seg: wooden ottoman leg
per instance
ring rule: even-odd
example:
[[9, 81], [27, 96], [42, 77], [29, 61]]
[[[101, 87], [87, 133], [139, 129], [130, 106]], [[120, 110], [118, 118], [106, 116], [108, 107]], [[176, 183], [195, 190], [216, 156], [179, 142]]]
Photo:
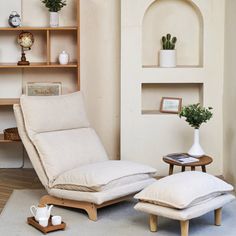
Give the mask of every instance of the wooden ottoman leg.
[[181, 236], [188, 236], [189, 228], [189, 221], [188, 220], [186, 221], [180, 221], [181, 229]]
[[157, 230], [157, 226], [158, 222], [157, 224], [158, 217], [155, 215], [150, 214], [149, 219], [149, 224], [151, 233], [152, 232], [156, 232]]
[[215, 212], [215, 224], [216, 226], [220, 226], [221, 224], [222, 212], [222, 208], [218, 208], [220, 209], [216, 209]]

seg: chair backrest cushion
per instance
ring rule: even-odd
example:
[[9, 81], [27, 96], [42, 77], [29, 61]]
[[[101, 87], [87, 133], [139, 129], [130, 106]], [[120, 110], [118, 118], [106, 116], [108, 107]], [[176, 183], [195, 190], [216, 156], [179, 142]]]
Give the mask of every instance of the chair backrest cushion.
[[82, 128], [78, 129], [66, 130], [62, 131], [46, 132], [35, 135], [34, 143], [39, 153], [43, 165], [49, 179], [49, 186], [58, 176], [66, 171], [71, 170], [75, 168], [85, 164], [89, 164], [95, 162], [108, 160], [107, 154], [96, 133], [92, 128]]
[[89, 127], [89, 122], [86, 115], [85, 108], [84, 110], [83, 96], [81, 92], [77, 92], [71, 94], [59, 96], [52, 96], [48, 97], [40, 96], [28, 96], [22, 95], [20, 101], [22, 110], [24, 117], [25, 125], [28, 134], [32, 139], [35, 134], [45, 132], [64, 130], [72, 129]]
[[84, 164], [88, 164], [94, 162], [108, 160], [107, 154], [96, 133], [93, 129], [89, 127], [89, 124], [84, 107], [82, 92], [77, 92], [71, 94], [52, 97], [34, 97], [22, 96], [20, 101], [27, 133], [30, 139], [39, 153], [40, 159], [49, 181], [49, 184], [54, 181], [57, 176], [64, 172]]

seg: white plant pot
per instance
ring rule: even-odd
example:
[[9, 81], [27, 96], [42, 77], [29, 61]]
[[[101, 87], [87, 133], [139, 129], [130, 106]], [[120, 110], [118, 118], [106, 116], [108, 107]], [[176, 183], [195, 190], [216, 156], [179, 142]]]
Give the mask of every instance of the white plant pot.
[[58, 27], [59, 25], [59, 16], [58, 12], [50, 12], [50, 26], [53, 27]]
[[159, 55], [160, 67], [176, 67], [176, 50], [160, 50]]
[[194, 142], [192, 146], [188, 152], [189, 155], [195, 157], [200, 157], [204, 155], [205, 155], [205, 154], [200, 144], [199, 139], [199, 129], [195, 129], [194, 132]]

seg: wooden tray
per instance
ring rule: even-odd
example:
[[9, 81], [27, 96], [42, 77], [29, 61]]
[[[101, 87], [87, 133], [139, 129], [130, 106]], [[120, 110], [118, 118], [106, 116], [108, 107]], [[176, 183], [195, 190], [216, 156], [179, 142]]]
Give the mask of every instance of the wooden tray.
[[65, 230], [66, 226], [67, 225], [63, 222], [59, 225], [52, 225], [51, 219], [52, 215], [49, 220], [49, 222], [47, 227], [43, 227], [36, 221], [34, 217], [29, 217], [27, 218], [27, 222], [30, 226], [31, 225], [45, 234], [47, 234], [47, 233], [59, 230]]

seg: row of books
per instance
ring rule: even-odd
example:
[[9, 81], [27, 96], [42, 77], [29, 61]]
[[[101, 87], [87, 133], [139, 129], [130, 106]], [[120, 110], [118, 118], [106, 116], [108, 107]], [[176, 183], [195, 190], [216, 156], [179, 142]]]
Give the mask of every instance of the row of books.
[[167, 159], [177, 162], [181, 164], [186, 164], [190, 163], [199, 162], [199, 159], [193, 157], [188, 155], [189, 154], [179, 153], [173, 153], [175, 154], [170, 154], [164, 157]]

